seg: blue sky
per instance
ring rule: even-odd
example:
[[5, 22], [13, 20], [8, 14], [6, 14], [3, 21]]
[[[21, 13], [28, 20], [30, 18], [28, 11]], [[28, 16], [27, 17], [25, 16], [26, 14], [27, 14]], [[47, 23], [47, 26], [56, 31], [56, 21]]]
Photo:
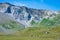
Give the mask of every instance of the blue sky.
[[30, 8], [41, 9], [54, 10], [60, 10], [60, 0], [0, 0], [0, 4], [2, 2], [8, 2], [15, 5], [20, 6], [26, 6]]

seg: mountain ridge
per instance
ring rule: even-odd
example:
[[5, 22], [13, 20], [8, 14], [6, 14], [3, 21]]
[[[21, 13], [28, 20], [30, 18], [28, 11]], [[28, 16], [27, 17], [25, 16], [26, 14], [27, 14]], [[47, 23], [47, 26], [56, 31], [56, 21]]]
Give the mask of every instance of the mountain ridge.
[[36, 23], [44, 19], [45, 18], [49, 18], [47, 17], [52, 18], [55, 16], [57, 15], [55, 14], [60, 14], [58, 12], [54, 11], [47, 10], [43, 9], [36, 9], [30, 8], [23, 6], [19, 6], [13, 5], [9, 3], [5, 2], [7, 3], [0, 3], [0, 12], [3, 13], [8, 14], [6, 15], [12, 16], [10, 17], [16, 20], [16, 21], [24, 25], [25, 25], [25, 27], [33, 26], [30, 24], [32, 20], [36, 22]]

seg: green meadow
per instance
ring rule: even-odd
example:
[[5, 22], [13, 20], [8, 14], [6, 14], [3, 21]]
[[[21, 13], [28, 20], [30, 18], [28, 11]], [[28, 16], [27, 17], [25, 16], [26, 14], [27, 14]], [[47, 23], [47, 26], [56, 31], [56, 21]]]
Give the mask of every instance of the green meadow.
[[1, 36], [0, 34], [0, 40], [60, 40], [60, 26], [49, 27], [45, 26], [47, 27], [39, 25], [38, 26], [36, 25], [37, 26], [27, 28], [20, 31], [18, 31], [15, 33], [11, 35], [11, 34], [6, 35], [8, 34], [5, 35], [4, 32]]

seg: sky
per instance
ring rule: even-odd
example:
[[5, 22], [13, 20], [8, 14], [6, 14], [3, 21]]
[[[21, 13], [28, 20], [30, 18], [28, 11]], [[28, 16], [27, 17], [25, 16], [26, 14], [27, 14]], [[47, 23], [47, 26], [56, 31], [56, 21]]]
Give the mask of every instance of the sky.
[[14, 5], [21, 6], [25, 6], [29, 8], [41, 9], [54, 10], [60, 10], [60, 0], [0, 0], [0, 4], [1, 3], [7, 2], [10, 3]]

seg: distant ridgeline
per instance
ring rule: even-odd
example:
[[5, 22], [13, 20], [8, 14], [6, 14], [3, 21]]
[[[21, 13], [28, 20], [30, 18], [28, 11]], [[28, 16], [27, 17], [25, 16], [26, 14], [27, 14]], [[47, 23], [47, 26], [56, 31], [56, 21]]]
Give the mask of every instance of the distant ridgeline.
[[[30, 8], [23, 6], [19, 6], [13, 5], [9, 3], [0, 3], [0, 30], [6, 32], [10, 33], [10, 30], [12, 33], [12, 30], [21, 30], [27, 27], [31, 27], [39, 24], [40, 25], [51, 26], [55, 26], [60, 24], [60, 11], [54, 11], [42, 9], [36, 9]], [[7, 30], [9, 31], [6, 31]]]

